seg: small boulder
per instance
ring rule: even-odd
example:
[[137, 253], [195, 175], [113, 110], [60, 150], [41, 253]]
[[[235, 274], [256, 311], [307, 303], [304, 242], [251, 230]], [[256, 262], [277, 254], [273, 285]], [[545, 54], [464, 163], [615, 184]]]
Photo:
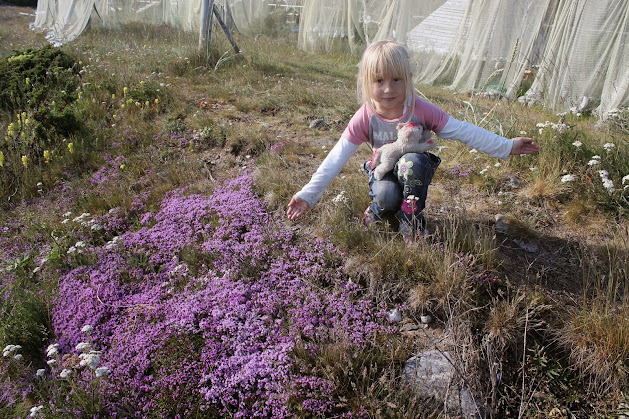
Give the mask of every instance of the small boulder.
[[448, 414], [459, 415], [465, 418], [475, 418], [484, 417], [484, 409], [478, 405], [469, 390], [463, 386], [456, 384], [457, 371], [454, 366], [450, 353], [436, 350], [429, 350], [417, 356], [411, 357], [405, 364], [403, 373], [405, 382], [415, 388], [422, 397], [431, 397], [443, 402]]
[[313, 129], [314, 128], [324, 128], [328, 126], [328, 124], [322, 119], [315, 119], [310, 123], [309, 128]]
[[496, 214], [495, 219], [495, 225], [497, 230], [501, 232], [506, 232], [508, 228], [508, 221], [506, 216], [502, 214]]

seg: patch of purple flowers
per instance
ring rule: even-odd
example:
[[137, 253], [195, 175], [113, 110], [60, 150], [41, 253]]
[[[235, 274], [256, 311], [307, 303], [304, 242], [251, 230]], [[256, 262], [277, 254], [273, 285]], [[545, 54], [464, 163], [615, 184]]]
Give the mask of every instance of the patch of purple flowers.
[[53, 328], [61, 349], [68, 351], [82, 340], [81, 326], [93, 325], [92, 338], [102, 354], [102, 361], [111, 371], [108, 379], [111, 384], [101, 397], [111, 415], [185, 417], [195, 414], [241, 418], [258, 417], [292, 417], [299, 411], [315, 416], [335, 413], [334, 385], [317, 370], [304, 371], [296, 367], [295, 349], [298, 345], [316, 355], [328, 346], [348, 341], [357, 349], [386, 329], [383, 320], [384, 314], [366, 294], [342, 275], [339, 255], [332, 246], [317, 240], [298, 245], [293, 235], [267, 213], [255, 193], [253, 178], [243, 175], [216, 189], [211, 196], [187, 195], [182, 191], [171, 192], [162, 202], [159, 211], [144, 214], [138, 231], [127, 231], [103, 246], [89, 248], [96, 263], [75, 268], [60, 278], [58, 299], [52, 314]]
[[460, 165], [457, 165], [457, 166], [451, 169], [450, 171], [450, 175], [455, 177], [464, 178], [469, 176], [474, 172], [474, 168], [472, 167], [465, 169]]
[[90, 183], [93, 185], [99, 185], [103, 183], [109, 183], [107, 182], [115, 181], [118, 176], [120, 171], [120, 167], [127, 159], [122, 155], [119, 156], [113, 159], [110, 155], [105, 157], [105, 164], [94, 173], [90, 179]]

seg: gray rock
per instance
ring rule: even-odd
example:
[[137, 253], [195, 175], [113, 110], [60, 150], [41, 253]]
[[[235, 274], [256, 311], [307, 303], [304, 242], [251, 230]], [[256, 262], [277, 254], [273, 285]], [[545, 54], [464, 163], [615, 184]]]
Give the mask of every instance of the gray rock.
[[519, 239], [513, 239], [513, 242], [526, 251], [526, 252], [533, 253], [537, 252], [538, 248], [537, 244], [532, 242], [524, 242], [523, 240]]
[[322, 119], [315, 119], [310, 123], [309, 128], [323, 128], [328, 126], [328, 124]]
[[390, 323], [397, 323], [401, 321], [402, 319], [401, 313], [399, 309], [398, 308], [394, 308], [387, 313], [387, 317]]
[[461, 416], [467, 418], [475, 418], [484, 417], [484, 409], [477, 404], [469, 390], [462, 386], [456, 384], [455, 380], [457, 373], [454, 367], [451, 355], [447, 352], [441, 352], [434, 349], [408, 359], [405, 365], [403, 373], [405, 382], [415, 388], [422, 397], [432, 397], [443, 402], [447, 413]]
[[502, 214], [496, 214], [495, 219], [495, 225], [497, 230], [501, 232], [506, 232], [508, 228], [508, 221], [506, 216]]
[[512, 189], [517, 189], [521, 187], [521, 182], [518, 178], [514, 176], [510, 176], [506, 183], [507, 186]]

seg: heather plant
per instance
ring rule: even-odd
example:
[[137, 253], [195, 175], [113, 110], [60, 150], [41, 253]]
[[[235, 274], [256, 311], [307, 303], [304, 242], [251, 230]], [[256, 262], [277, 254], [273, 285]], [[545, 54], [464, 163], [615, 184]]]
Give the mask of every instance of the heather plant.
[[[98, 385], [98, 400], [84, 406], [93, 389], [93, 375], [70, 368], [72, 358], [56, 358], [55, 374], [66, 380], [70, 375], [81, 382], [81, 391], [69, 389], [67, 381], [48, 383], [45, 391], [75, 394], [71, 407], [56, 405], [55, 399], [44, 409], [90, 413], [128, 411], [133, 415], [186, 416], [199, 411], [239, 417], [290, 417], [297, 408], [313, 414], [343, 412], [337, 405], [338, 391], [323, 369], [294, 367], [299, 364], [297, 345], [306, 349], [311, 358], [339, 340], [350, 341], [354, 351], [362, 351], [374, 336], [390, 333], [382, 324], [383, 312], [338, 270], [339, 260], [331, 246], [317, 240], [296, 247], [292, 234], [270, 218], [255, 195], [251, 177], [242, 176], [216, 189], [210, 198], [173, 191], [162, 202], [158, 211], [143, 214], [140, 229], [118, 235], [101, 245], [76, 244], [67, 249], [63, 262], [73, 268], [60, 277], [59, 295], [51, 317], [57, 343], [48, 347], [47, 354], [68, 353], [74, 348], [83, 350], [77, 361], [95, 358], [108, 367], [107, 385]], [[71, 219], [91, 229], [96, 224], [88, 213]], [[85, 339], [84, 324], [93, 325], [88, 343]], [[90, 263], [77, 258], [86, 253]], [[191, 253], [192, 246], [198, 248], [194, 257]]]

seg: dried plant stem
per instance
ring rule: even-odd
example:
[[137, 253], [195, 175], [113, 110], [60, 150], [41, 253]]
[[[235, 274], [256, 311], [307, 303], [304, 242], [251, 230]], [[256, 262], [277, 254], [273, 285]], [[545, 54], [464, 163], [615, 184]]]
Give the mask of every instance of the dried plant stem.
[[524, 331], [523, 353], [522, 358], [522, 379], [521, 400], [518, 418], [522, 418], [525, 409], [528, 402], [524, 402], [525, 397], [526, 381], [525, 364], [526, 366], [526, 354], [527, 338], [528, 322], [529, 316], [528, 303], [527, 303], [525, 324]]

